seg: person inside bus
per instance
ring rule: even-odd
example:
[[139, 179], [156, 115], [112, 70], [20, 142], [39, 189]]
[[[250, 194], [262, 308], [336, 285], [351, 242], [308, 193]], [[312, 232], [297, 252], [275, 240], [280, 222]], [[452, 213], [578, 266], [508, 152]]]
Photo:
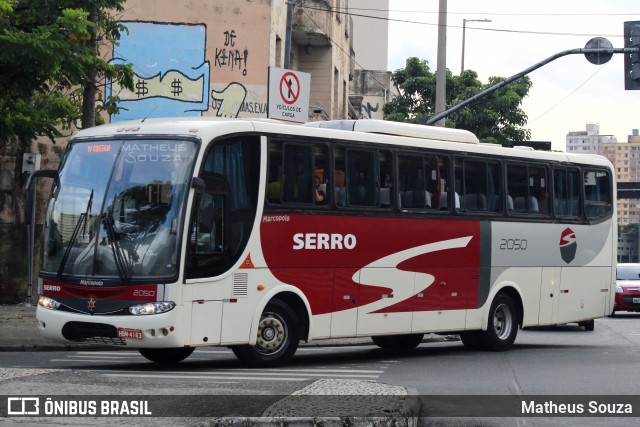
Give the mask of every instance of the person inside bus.
[[320, 178], [316, 175], [314, 175], [314, 186], [315, 202], [319, 204], [323, 204], [326, 200], [326, 195], [324, 191], [322, 190], [321, 185]]

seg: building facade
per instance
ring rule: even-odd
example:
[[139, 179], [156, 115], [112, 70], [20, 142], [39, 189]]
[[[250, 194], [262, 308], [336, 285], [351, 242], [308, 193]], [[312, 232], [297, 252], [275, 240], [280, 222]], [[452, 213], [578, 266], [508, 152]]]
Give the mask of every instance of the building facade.
[[[640, 131], [637, 129], [633, 129], [632, 134], [627, 136], [627, 142], [622, 143], [612, 142], [602, 144], [602, 154], [610, 160], [614, 166], [616, 173], [616, 180], [619, 182], [640, 182]], [[632, 199], [617, 199], [618, 217], [618, 223], [623, 226], [632, 223], [640, 223], [640, 200]]]
[[566, 153], [589, 154], [602, 154], [602, 145], [606, 143], [613, 143], [617, 142], [616, 137], [611, 135], [600, 135], [600, 131], [599, 124], [591, 123], [587, 123], [585, 131], [576, 131], [568, 132], [566, 136]]
[[391, 73], [388, 68], [389, 4], [389, 0], [350, 0], [350, 10], [352, 14], [354, 27], [353, 42], [355, 53], [355, 69], [350, 88], [350, 101], [356, 112], [357, 118], [362, 119], [384, 119], [383, 109], [386, 102], [394, 97], [397, 92], [391, 80]]
[[[284, 67], [287, 29], [287, 0], [189, 0], [181, 2], [158, 2], [154, 0], [128, 0], [120, 20], [129, 30], [123, 34], [119, 44], [106, 53], [112, 62], [134, 64], [134, 91], [108, 84], [105, 94], [119, 96], [120, 113], [107, 118], [112, 121], [150, 117], [189, 116], [234, 117], [267, 117], [268, 83], [268, 67]], [[323, 111], [323, 118], [339, 119], [348, 117], [348, 83], [352, 71], [349, 22], [342, 8], [344, 0], [297, 0], [293, 11], [291, 57], [289, 68], [311, 74], [310, 112]]]

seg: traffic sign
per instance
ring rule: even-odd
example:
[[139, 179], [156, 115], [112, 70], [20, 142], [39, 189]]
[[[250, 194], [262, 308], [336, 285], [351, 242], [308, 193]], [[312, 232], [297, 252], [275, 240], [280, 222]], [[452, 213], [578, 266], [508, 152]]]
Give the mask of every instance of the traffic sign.
[[284, 69], [273, 67], [269, 67], [269, 96], [268, 117], [274, 119], [298, 123], [303, 123], [308, 121], [309, 100], [310, 86], [310, 74], [297, 71]]

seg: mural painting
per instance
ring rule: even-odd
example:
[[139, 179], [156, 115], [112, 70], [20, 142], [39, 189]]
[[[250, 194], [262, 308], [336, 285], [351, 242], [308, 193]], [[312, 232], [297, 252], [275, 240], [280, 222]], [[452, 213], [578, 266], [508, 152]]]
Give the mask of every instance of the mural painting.
[[[205, 24], [184, 24], [161, 22], [123, 21], [128, 30], [128, 34], [124, 33], [119, 46], [114, 48], [112, 63], [132, 63], [134, 72], [134, 90], [130, 91], [115, 84], [108, 86], [107, 93], [119, 96], [119, 114], [110, 117], [113, 122], [122, 120], [161, 117], [188, 116], [245, 117], [266, 117], [267, 106], [266, 66], [264, 72], [265, 85], [247, 85], [248, 75], [257, 71], [250, 69], [250, 51], [246, 44], [239, 44], [240, 34], [232, 29], [219, 30], [209, 35], [221, 44], [207, 51], [207, 42], [212, 43], [207, 37], [207, 28]], [[207, 58], [207, 52], [214, 57]]]
[[210, 63], [205, 58], [206, 26], [202, 24], [194, 25], [135, 21], [137, 22], [123, 22], [129, 33], [123, 33], [119, 46], [114, 47], [112, 63], [133, 63], [134, 77], [134, 91], [129, 91], [114, 83], [107, 88], [107, 95], [118, 95], [120, 113], [111, 117], [111, 121], [145, 118], [179, 116], [199, 116], [209, 109], [208, 95], [209, 91]]

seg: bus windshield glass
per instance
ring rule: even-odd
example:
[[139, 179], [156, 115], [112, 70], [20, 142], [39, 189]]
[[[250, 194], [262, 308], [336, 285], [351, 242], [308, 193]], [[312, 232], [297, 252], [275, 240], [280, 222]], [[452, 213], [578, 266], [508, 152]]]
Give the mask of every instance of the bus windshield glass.
[[119, 280], [123, 282], [175, 276], [177, 272], [180, 235], [184, 212], [183, 208], [198, 146], [192, 140], [145, 140], [74, 142], [65, 156], [59, 172], [59, 180], [55, 183], [45, 220], [43, 259], [43, 272], [56, 275]]

